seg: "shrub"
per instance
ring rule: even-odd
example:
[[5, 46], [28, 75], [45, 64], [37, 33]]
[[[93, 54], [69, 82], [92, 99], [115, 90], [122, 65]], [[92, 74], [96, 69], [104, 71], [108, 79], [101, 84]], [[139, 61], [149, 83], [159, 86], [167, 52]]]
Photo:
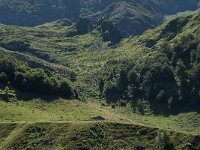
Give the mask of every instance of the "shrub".
[[16, 94], [14, 90], [11, 90], [7, 85], [4, 90], [0, 90], [0, 98], [1, 98], [6, 101], [8, 101], [12, 98], [16, 98]]
[[160, 145], [162, 149], [171, 150], [173, 149], [173, 146], [170, 141], [170, 137], [169, 137], [168, 133], [164, 132], [158, 132], [157, 135], [157, 141], [159, 145]]
[[1, 72], [0, 75], [0, 83], [2, 84], [6, 84], [8, 81], [6, 74], [3, 72]]

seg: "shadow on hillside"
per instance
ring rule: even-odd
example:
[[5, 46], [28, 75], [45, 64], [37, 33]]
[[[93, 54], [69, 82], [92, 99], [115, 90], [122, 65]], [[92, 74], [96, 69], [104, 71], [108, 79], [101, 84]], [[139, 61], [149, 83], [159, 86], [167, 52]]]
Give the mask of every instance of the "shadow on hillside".
[[[51, 96], [46, 95], [36, 94], [34, 93], [22, 92], [18, 90], [17, 89], [16, 94], [17, 100], [30, 101], [36, 99], [40, 99], [44, 101], [50, 102], [60, 99], [60, 98], [65, 99], [67, 99], [60, 96], [55, 96], [49, 95]], [[68, 100], [70, 100], [69, 98]]]
[[171, 115], [177, 115], [183, 113], [195, 112], [200, 113], [200, 109], [199, 105], [197, 106], [191, 105], [187, 105], [175, 106], [172, 108], [170, 108], [170, 109], [163, 105], [150, 104], [151, 109], [153, 114], [158, 115], [170, 116]]

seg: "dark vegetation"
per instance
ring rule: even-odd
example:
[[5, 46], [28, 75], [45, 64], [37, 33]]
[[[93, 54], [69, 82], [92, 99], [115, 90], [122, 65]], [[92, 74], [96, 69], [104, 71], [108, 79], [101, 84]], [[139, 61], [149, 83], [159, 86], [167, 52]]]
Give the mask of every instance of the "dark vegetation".
[[118, 28], [114, 27], [113, 23], [108, 19], [104, 17], [102, 17], [97, 23], [97, 31], [98, 29], [102, 37], [104, 42], [109, 41], [112, 43], [109, 45], [113, 45], [120, 42], [121, 41], [123, 36], [122, 36], [121, 32]]
[[76, 95], [71, 82], [68, 80], [56, 74], [54, 74], [48, 71], [41, 68], [39, 69], [32, 69], [25, 65], [20, 62], [17, 61], [12, 57], [1, 52], [0, 55], [1, 56], [0, 63], [0, 79], [1, 91], [1, 95], [6, 101], [10, 97], [14, 96], [13, 91], [8, 88], [9, 87], [15, 89], [13, 90], [17, 89], [21, 91], [26, 92], [38, 94], [49, 96], [54, 96], [66, 98], [74, 98], [77, 96]]
[[80, 18], [80, 19], [76, 24], [76, 26], [77, 34], [80, 35], [86, 34], [93, 30], [93, 26], [88, 19], [84, 18]]
[[30, 44], [26, 43], [22, 41], [9, 41], [11, 42], [3, 43], [2, 42], [1, 46], [6, 49], [8, 49], [14, 51], [18, 50], [19, 51], [26, 51], [30, 49]]
[[30, 44], [22, 40], [18, 39], [10, 39], [12, 40], [5, 41], [0, 44], [1, 46], [2, 47], [6, 49], [14, 52], [18, 51], [19, 52], [28, 53], [34, 56], [38, 56], [36, 57], [47, 60], [50, 62], [56, 62], [56, 60], [50, 57], [48, 53], [45, 53], [37, 49], [32, 48]]
[[[200, 106], [200, 85], [199, 81], [200, 75], [200, 44], [199, 32], [191, 33], [182, 30], [191, 18], [191, 16], [187, 17], [181, 17], [171, 21], [162, 29], [160, 35], [157, 40], [153, 40], [153, 45], [147, 47], [152, 47], [142, 58], [136, 61], [132, 60], [116, 61], [115, 60], [108, 62], [102, 70], [102, 74], [99, 80], [99, 87], [100, 95], [104, 97], [110, 103], [118, 103], [123, 100], [126, 100], [131, 103], [135, 111], [139, 111], [143, 114], [148, 107], [154, 113], [175, 113], [186, 110], [199, 110]], [[160, 39], [164, 39], [167, 41], [160, 44]], [[184, 32], [178, 38], [176, 37], [180, 32]], [[161, 46], [154, 46], [157, 42]], [[198, 20], [199, 16], [195, 17], [196, 21]], [[147, 45], [149, 45], [149, 41], [146, 41]], [[193, 22], [192, 26], [194, 26]]]

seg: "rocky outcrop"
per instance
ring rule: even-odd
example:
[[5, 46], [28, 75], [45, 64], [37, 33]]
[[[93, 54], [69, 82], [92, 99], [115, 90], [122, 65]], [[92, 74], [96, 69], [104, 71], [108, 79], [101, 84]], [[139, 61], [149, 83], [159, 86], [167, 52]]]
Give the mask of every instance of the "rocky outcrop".
[[103, 41], [109, 41], [111, 42], [111, 46], [112, 45], [119, 43], [123, 37], [119, 29], [114, 26], [112, 22], [108, 19], [104, 17], [102, 17], [97, 23], [97, 28], [100, 32], [101, 35], [103, 39]]
[[76, 24], [76, 26], [77, 34], [80, 35], [86, 34], [93, 30], [93, 27], [91, 23], [89, 22], [91, 21], [85, 18], [80, 18], [80, 19]]

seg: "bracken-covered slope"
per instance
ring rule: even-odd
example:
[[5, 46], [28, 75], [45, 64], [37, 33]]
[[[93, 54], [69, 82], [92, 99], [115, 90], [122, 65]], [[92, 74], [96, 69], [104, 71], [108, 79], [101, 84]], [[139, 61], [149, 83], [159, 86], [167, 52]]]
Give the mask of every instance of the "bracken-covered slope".
[[17, 150], [33, 149], [34, 150], [40, 149], [47, 150], [63, 149], [70, 150], [78, 150], [82, 149], [87, 150], [104, 150], [102, 149], [111, 150], [129, 149], [138, 150], [144, 149], [155, 150], [153, 149], [168, 150], [172, 149], [180, 150], [187, 149], [198, 150], [200, 147], [200, 137], [196, 135], [192, 135], [181, 133], [177, 133], [172, 131], [160, 130], [156, 128], [151, 128], [143, 126], [128, 124], [113, 123], [89, 122], [78, 122], [64, 123], [43, 123], [21, 124], [15, 124], [17, 123], [9, 124], [0, 124], [0, 132], [4, 133], [0, 135], [0, 144], [2, 140], [2, 149]]
[[[136, 110], [145, 113], [147, 108], [154, 113], [167, 113], [199, 110], [199, 84], [198, 80], [199, 74], [199, 17], [199, 13], [187, 15], [170, 20], [153, 30], [148, 31], [142, 35], [125, 39], [119, 44], [114, 47], [108, 47], [108, 42], [104, 42], [98, 27], [88, 33], [82, 35], [68, 36], [72, 33], [76, 32], [75, 25], [66, 25], [66, 20], [59, 21], [32, 28], [28, 27], [21, 27], [1, 25], [1, 39], [0, 44], [4, 51], [12, 53], [19, 59], [27, 60], [30, 65], [34, 66], [36, 61], [41, 66], [46, 66], [56, 69], [64, 75], [70, 75], [79, 90], [80, 95], [89, 96], [93, 98], [99, 96], [106, 99], [108, 103], [118, 103], [121, 99], [136, 106]], [[66, 68], [70, 72], [62, 72], [62, 68]], [[32, 60], [30, 63], [30, 57]]]
[[126, 34], [138, 34], [142, 33], [146, 29], [152, 28], [162, 23], [165, 15], [170, 15], [175, 14], [178, 12], [189, 10], [194, 10], [198, 8], [199, 0], [149, 0], [145, 1], [141, 0], [74, 0], [47, 0], [49, 1], [41, 0], [34, 1], [32, 0], [0, 0], [0, 22], [6, 24], [11, 24], [27, 26], [33, 26], [48, 22], [54, 21], [60, 19], [66, 18], [72, 21], [77, 21], [81, 17], [86, 17], [90, 19], [95, 22], [102, 16], [106, 16], [110, 19]]

